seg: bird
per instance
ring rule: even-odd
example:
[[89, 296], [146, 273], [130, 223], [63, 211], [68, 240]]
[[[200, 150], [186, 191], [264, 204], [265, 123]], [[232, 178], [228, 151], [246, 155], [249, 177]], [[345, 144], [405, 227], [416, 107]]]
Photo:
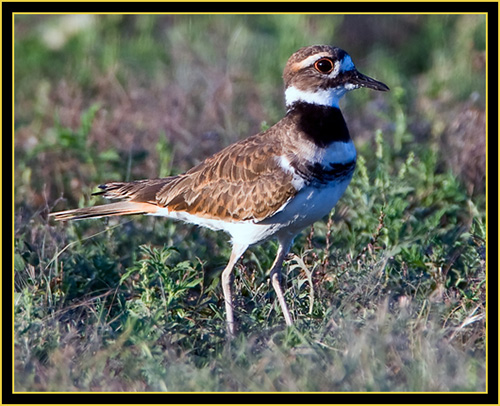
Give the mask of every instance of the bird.
[[266, 130], [227, 146], [184, 173], [162, 178], [107, 183], [97, 186], [101, 190], [93, 194], [118, 202], [51, 213], [56, 220], [61, 221], [129, 215], [142, 215], [159, 216], [229, 233], [232, 248], [229, 260], [221, 275], [228, 336], [234, 337], [236, 326], [232, 287], [234, 266], [249, 247], [271, 239], [277, 239], [278, 247], [275, 259], [269, 271], [269, 277], [282, 311], [287, 326], [292, 326], [294, 321], [287, 306], [282, 285], [282, 267], [294, 239], [302, 230], [329, 214], [350, 183], [356, 164], [356, 151], [338, 102], [348, 92], [362, 87], [378, 91], [389, 91], [387, 85], [359, 72], [348, 53], [339, 47], [328, 45], [311, 45], [299, 49], [290, 56], [283, 71], [286, 112], [283, 118]]

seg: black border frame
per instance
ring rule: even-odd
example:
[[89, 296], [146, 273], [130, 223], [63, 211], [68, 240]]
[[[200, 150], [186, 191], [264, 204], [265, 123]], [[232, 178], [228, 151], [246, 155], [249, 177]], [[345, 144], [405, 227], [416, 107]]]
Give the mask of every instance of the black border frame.
[[[368, 13], [400, 13], [404, 14], [421, 13], [486, 13], [488, 17], [488, 136], [488, 216], [487, 220], [488, 238], [487, 250], [489, 295], [488, 300], [488, 392], [482, 393], [403, 393], [358, 393], [244, 393], [240, 394], [226, 393], [99, 393], [12, 393], [12, 299], [12, 269], [11, 244], [2, 246], [2, 280], [3, 284], [2, 301], [2, 369], [3, 373], [2, 404], [90, 404], [94, 403], [143, 404], [155, 404], [160, 403], [155, 395], [161, 395], [161, 403], [192, 404], [274, 403], [285, 404], [328, 404], [332, 403], [357, 404], [402, 404], [498, 404], [498, 381], [494, 372], [498, 370], [498, 357], [495, 350], [498, 346], [498, 254], [491, 242], [496, 240], [498, 205], [498, 117], [497, 113], [498, 89], [498, 22], [499, 4], [495, 2], [352, 2], [200, 2], [70, 2], [2, 2], [2, 86], [3, 92], [2, 183], [3, 208], [2, 225], [3, 241], [12, 241], [13, 220], [12, 149], [12, 95], [13, 13], [58, 13], [91, 12], [110, 13], [119, 10], [124, 13], [215, 13], [312, 13], [330, 12], [341, 13], [355, 13], [361, 11]], [[181, 397], [171, 398], [173, 394]]]

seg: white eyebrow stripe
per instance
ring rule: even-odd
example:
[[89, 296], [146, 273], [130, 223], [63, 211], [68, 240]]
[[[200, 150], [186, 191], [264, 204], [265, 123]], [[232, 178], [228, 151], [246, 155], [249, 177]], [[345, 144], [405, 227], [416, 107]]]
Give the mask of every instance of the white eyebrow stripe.
[[[328, 75], [333, 78], [337, 77], [340, 73], [350, 71], [356, 68], [349, 55], [345, 55], [341, 62], [337, 61], [335, 62], [333, 71]], [[325, 52], [312, 55], [300, 62], [295, 63], [292, 67], [292, 71], [297, 71], [312, 65], [317, 61], [326, 56], [330, 56], [329, 52]]]
[[298, 62], [292, 65], [292, 69], [293, 71], [297, 71], [311, 65], [318, 60], [326, 56], [328, 56], [331, 54], [328, 52], [321, 52], [323, 53], [319, 53], [312, 55], [300, 62]]

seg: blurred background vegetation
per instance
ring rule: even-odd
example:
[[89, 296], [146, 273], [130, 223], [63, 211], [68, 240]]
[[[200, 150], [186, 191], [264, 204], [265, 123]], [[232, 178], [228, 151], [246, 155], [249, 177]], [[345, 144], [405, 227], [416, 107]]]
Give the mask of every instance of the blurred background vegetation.
[[[486, 19], [484, 15], [118, 15], [74, 15], [16, 15], [15, 22], [15, 331], [16, 390], [27, 391], [108, 390], [243, 391], [485, 391], [486, 130]], [[317, 224], [296, 240], [288, 265], [287, 296], [298, 322], [296, 329], [284, 330], [266, 277], [277, 247], [271, 242], [250, 250], [238, 266], [235, 284], [241, 295], [237, 306], [243, 332], [231, 345], [225, 343], [219, 274], [231, 251], [224, 235], [168, 221], [148, 218], [48, 224], [47, 212], [98, 203], [99, 199], [90, 195], [98, 184], [113, 180], [131, 180], [179, 174], [225, 146], [274, 124], [284, 115], [282, 71], [288, 57], [300, 47], [320, 43], [336, 45], [348, 51], [360, 71], [386, 83], [392, 92], [382, 94], [365, 90], [349, 93], [341, 107], [360, 155], [355, 179], [327, 222]]]

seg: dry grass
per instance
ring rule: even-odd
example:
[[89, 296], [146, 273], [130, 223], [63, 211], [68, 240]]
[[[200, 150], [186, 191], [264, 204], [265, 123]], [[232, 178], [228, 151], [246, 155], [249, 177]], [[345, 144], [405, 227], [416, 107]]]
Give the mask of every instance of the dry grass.
[[[15, 253], [15, 386], [17, 391], [261, 391], [418, 392], [483, 391], [485, 387], [486, 252], [484, 106], [484, 17], [480, 16], [277, 16], [97, 16], [68, 28], [63, 16], [16, 16]], [[272, 242], [253, 248], [238, 264], [235, 281], [241, 333], [230, 345], [225, 342], [219, 274], [229, 254], [226, 236], [193, 227], [150, 219], [85, 221], [64, 225], [47, 224], [47, 212], [97, 202], [90, 194], [102, 181], [146, 178], [181, 172], [222, 147], [274, 123], [283, 113], [281, 70], [289, 54], [304, 44], [333, 43], [348, 49], [360, 70], [388, 83], [392, 91], [382, 96], [360, 91], [346, 97], [344, 111], [360, 155], [355, 179], [328, 221], [318, 223], [297, 239], [287, 265], [287, 299], [298, 326], [285, 330], [266, 275], [277, 247]], [[62, 44], [46, 38], [53, 28]], [[456, 63], [459, 50], [468, 57]], [[377, 25], [377, 33], [361, 29]], [[442, 74], [446, 67], [455, 81]]]

